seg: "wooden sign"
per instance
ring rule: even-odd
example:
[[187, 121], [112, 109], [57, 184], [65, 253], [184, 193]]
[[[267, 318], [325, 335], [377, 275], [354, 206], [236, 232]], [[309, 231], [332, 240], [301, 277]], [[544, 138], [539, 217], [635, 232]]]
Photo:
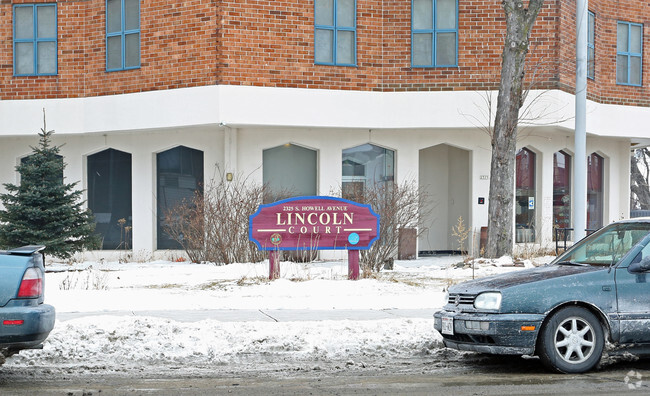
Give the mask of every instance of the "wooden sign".
[[[378, 239], [379, 227], [379, 217], [370, 206], [339, 198], [322, 196], [309, 196], [286, 199], [272, 204], [261, 205], [256, 213], [250, 216], [249, 225], [249, 238], [262, 250], [271, 251], [270, 261], [276, 261], [278, 255], [272, 253], [284, 250], [349, 250], [349, 261], [356, 261], [356, 268], [349, 269], [357, 274], [348, 273], [352, 279], [358, 279], [358, 262], [359, 250], [367, 250]], [[272, 267], [270, 278], [276, 278], [277, 267]]]

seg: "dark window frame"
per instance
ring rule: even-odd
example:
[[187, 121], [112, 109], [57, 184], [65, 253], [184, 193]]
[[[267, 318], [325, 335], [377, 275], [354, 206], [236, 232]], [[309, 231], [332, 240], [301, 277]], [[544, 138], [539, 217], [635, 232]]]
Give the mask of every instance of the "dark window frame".
[[[519, 214], [515, 213], [516, 232], [515, 237], [515, 243], [532, 243], [536, 241], [537, 205], [537, 196], [538, 192], [537, 185], [537, 153], [527, 147], [523, 147], [517, 151], [516, 158], [515, 191], [515, 210], [519, 208], [522, 210]], [[530, 209], [530, 199], [532, 195], [533, 201], [533, 209]]]
[[[604, 224], [605, 204], [605, 190], [604, 186], [605, 178], [605, 158], [594, 151], [587, 159], [587, 229], [594, 230], [601, 228]], [[590, 210], [589, 205], [593, 204], [594, 210]]]
[[[553, 154], [553, 228], [571, 228], [572, 212], [572, 161], [572, 156], [564, 150], [560, 150]], [[564, 158], [564, 166], [561, 168], [558, 165], [558, 159], [560, 155]], [[561, 173], [560, 169], [564, 169]]]
[[[87, 201], [88, 207], [96, 217], [96, 227], [95, 231], [102, 239], [101, 250], [128, 250], [132, 248], [132, 218], [133, 214], [132, 199], [132, 173], [133, 167], [132, 154], [112, 148], [108, 148], [86, 157], [87, 173]], [[101, 218], [100, 214], [111, 214], [107, 219]], [[103, 182], [98, 187], [97, 181]], [[120, 182], [124, 182], [122, 186], [118, 187]]]
[[[168, 234], [164, 230], [165, 225], [164, 221], [166, 212], [183, 199], [190, 201], [198, 194], [204, 194], [205, 160], [205, 152], [201, 150], [182, 145], [178, 145], [169, 149], [156, 153], [156, 197], [157, 219], [156, 230], [157, 234], [156, 245], [156, 250], [181, 250], [182, 246]], [[190, 184], [193, 184], [193, 188], [189, 188]]]

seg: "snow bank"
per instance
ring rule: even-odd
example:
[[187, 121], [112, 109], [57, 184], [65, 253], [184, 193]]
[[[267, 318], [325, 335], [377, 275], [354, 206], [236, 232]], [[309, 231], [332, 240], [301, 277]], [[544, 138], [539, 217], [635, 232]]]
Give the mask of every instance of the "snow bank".
[[82, 312], [89, 316], [58, 322], [42, 350], [21, 352], [5, 364], [16, 367], [30, 365], [72, 370], [118, 370], [146, 366], [152, 368], [163, 366], [203, 367], [265, 360], [296, 361], [316, 365], [320, 361], [381, 359], [399, 356], [407, 358], [441, 348], [441, 337], [433, 328], [433, 319], [332, 320], [277, 322], [270, 321], [228, 322], [209, 320], [188, 323], [159, 318], [109, 315], [113, 311], [235, 309], [303, 309], [312, 310], [335, 309], [430, 309], [433, 313], [443, 305], [446, 287], [463, 280], [516, 270], [510, 259], [476, 262], [473, 267], [464, 264], [459, 256], [395, 262], [394, 270], [383, 272], [375, 278], [356, 281], [346, 280], [347, 264], [343, 262], [326, 262], [306, 264], [281, 263], [281, 280], [267, 281], [268, 264], [237, 264], [222, 266], [164, 262], [138, 263], [109, 263], [89, 262], [72, 265], [57, 264], [48, 266], [46, 277], [46, 302], [55, 306], [58, 313]]

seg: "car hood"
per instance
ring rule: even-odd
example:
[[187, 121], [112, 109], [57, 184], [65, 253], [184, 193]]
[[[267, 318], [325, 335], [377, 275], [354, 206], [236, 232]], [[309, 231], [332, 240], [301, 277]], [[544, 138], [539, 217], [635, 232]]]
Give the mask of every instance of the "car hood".
[[462, 283], [449, 288], [449, 293], [457, 293], [476, 294], [483, 291], [496, 290], [500, 290], [519, 285], [583, 273], [601, 270], [605, 267], [589, 266], [549, 265], [483, 278]]

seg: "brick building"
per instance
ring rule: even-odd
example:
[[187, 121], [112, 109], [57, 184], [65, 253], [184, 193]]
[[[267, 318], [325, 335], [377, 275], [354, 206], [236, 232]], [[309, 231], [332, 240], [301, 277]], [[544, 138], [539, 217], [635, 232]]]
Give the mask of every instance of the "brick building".
[[[48, 128], [56, 130], [55, 144], [62, 144], [66, 182], [80, 181], [108, 250], [123, 246], [118, 219], [133, 227], [133, 252], [161, 252], [176, 246], [160, 229], [159, 213], [223, 171], [245, 175], [254, 181], [305, 195], [327, 195], [332, 189], [413, 180], [431, 192], [435, 206], [427, 221], [431, 229], [417, 241], [420, 252], [456, 249], [450, 230], [460, 215], [476, 231], [487, 224], [487, 201], [489, 184], [490, 140], [484, 128], [488, 123], [488, 102], [497, 95], [505, 23], [500, 1], [446, 0], [189, 0], [167, 1], [137, 0], [0, 0], [0, 182], [18, 182], [15, 166], [31, 152], [46, 109]], [[593, 0], [589, 2], [589, 68], [587, 117], [588, 187], [588, 228], [595, 228], [629, 214], [629, 149], [650, 143], [650, 97], [646, 23], [650, 18], [650, 6], [644, 1]], [[527, 66], [531, 88], [518, 142], [516, 228], [517, 243], [550, 243], [553, 227], [571, 226], [575, 52], [575, 0], [547, 0], [533, 30]]]

